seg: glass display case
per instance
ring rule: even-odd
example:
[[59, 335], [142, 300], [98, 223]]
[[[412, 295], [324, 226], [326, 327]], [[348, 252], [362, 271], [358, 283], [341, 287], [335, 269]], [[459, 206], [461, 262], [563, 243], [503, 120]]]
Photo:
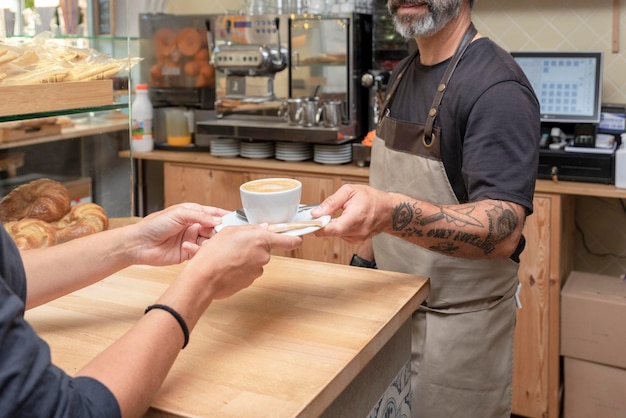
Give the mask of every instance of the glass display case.
[[[19, 186], [41, 178], [49, 178], [65, 184], [72, 203], [93, 202], [103, 207], [109, 218], [127, 217], [138, 213], [134, 197], [136, 184], [132, 159], [120, 158], [118, 151], [129, 148], [129, 104], [132, 100], [132, 87], [135, 83], [135, 65], [139, 57], [136, 39], [130, 36], [110, 34], [98, 36], [90, 30], [74, 34], [26, 33], [23, 21], [11, 28], [11, 32], [0, 40], [0, 55], [7, 57], [11, 54], [11, 60], [0, 62], [0, 95], [12, 98], [0, 102], [0, 199]], [[95, 70], [93, 76], [79, 76], [79, 71], [115, 62], [117, 71]], [[83, 25], [92, 21], [85, 13], [91, 13], [94, 2], [89, 0], [87, 10], [73, 9]], [[126, 1], [115, 1], [116, 6], [122, 13], [128, 6]], [[53, 74], [52, 69], [63, 68], [68, 71]], [[54, 11], [68, 17], [67, 10]], [[57, 66], [52, 64], [53, 60], [60, 59]]]
[[[316, 97], [321, 104], [320, 124], [327, 126], [354, 125], [354, 138], [366, 135], [368, 108], [368, 92], [360, 84], [360, 76], [371, 68], [372, 60], [371, 48], [372, 34], [372, 26], [371, 15], [355, 14], [320, 16], [305, 15], [296, 17], [290, 20], [289, 35], [289, 46], [291, 54], [291, 63], [289, 71], [290, 97]], [[339, 118], [335, 118], [329, 103], [334, 103], [339, 110]]]

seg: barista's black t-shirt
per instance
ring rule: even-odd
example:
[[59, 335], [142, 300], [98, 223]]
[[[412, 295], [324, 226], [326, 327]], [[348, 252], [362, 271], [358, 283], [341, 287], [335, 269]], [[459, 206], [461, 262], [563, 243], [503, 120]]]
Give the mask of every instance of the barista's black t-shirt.
[[[97, 417], [118, 418], [121, 414], [118, 404], [110, 390], [97, 380], [86, 377], [73, 378], [51, 363], [49, 347], [34, 331], [24, 319], [26, 292], [26, 278], [20, 254], [0, 222], [0, 417], [23, 418], [55, 417], [62, 418], [74, 417], [79, 418]], [[78, 352], [82, 347], [75, 347]]]
[[[487, 38], [481, 38], [471, 43], [458, 65], [446, 89], [435, 125], [441, 128], [441, 144], [442, 160], [449, 180], [460, 203], [488, 199], [511, 201], [526, 207], [528, 214], [532, 213], [532, 202], [538, 166], [538, 145], [540, 137], [540, 121], [539, 104], [528, 80], [511, 55]], [[433, 66], [420, 65], [418, 55], [407, 69], [390, 104], [390, 118], [424, 124], [435, 94], [449, 60]], [[410, 58], [408, 57], [395, 68], [388, 86], [393, 85], [396, 76]]]

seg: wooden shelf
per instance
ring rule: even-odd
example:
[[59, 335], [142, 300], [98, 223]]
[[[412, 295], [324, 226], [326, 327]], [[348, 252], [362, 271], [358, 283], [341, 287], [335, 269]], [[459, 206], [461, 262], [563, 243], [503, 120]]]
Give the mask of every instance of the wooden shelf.
[[105, 133], [125, 130], [129, 130], [129, 123], [127, 119], [113, 119], [109, 120], [88, 122], [74, 125], [74, 126], [62, 129], [60, 134], [4, 143], [0, 143], [0, 149], [9, 149], [19, 147], [39, 144], [77, 138]]
[[536, 192], [549, 193], [565, 195], [591, 196], [600, 197], [626, 199], [626, 189], [620, 189], [611, 184], [604, 184], [566, 181], [560, 181], [556, 182], [551, 180], [537, 180], [536, 185]]
[[12, 98], [0, 103], [0, 117], [14, 120], [19, 116], [32, 118], [37, 117], [49, 116], [53, 113], [67, 113], [73, 109], [79, 109], [106, 106], [114, 106], [112, 80], [104, 80], [79, 82], [49, 83], [30, 85], [0, 86], [0, 96]]

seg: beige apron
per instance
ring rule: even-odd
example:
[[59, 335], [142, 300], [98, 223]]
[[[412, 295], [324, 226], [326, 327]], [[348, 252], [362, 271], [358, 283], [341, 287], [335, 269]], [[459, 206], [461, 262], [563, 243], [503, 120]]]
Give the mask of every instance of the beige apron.
[[[513, 356], [513, 335], [515, 320], [515, 293], [518, 284], [517, 275], [518, 266], [513, 260], [477, 260], [452, 257], [428, 250], [388, 234], [380, 234], [373, 238], [375, 259], [380, 269], [424, 275], [430, 278], [430, 293], [425, 303], [413, 316], [411, 374], [412, 398], [412, 416], [421, 418], [454, 417], [473, 418], [510, 417]], [[389, 103], [400, 82], [390, 89], [373, 147], [370, 171], [370, 184], [378, 189], [405, 194], [414, 198], [438, 204], [458, 204], [441, 160], [439, 129], [434, 127], [435, 112], [431, 110], [429, 120], [423, 125], [394, 120], [387, 116]], [[438, 109], [447, 83], [460, 57], [476, 32], [472, 25], [463, 40], [445, 74], [433, 104], [433, 109]]]

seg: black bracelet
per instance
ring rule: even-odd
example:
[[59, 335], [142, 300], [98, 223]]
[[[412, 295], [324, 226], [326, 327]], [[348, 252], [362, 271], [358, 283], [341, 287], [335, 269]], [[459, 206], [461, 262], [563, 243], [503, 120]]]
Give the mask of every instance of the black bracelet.
[[177, 311], [170, 307], [166, 305], [160, 304], [149, 305], [145, 310], [144, 315], [148, 313], [151, 309], [160, 309], [166, 311], [172, 315], [176, 320], [179, 324], [183, 333], [184, 337], [184, 343], [182, 349], [186, 347], [189, 341], [189, 330], [185, 321], [181, 315]]
[[356, 254], [354, 254], [350, 262], [350, 265], [353, 266], [367, 268], [377, 269], [377, 266], [375, 260], [372, 261], [366, 260]]

